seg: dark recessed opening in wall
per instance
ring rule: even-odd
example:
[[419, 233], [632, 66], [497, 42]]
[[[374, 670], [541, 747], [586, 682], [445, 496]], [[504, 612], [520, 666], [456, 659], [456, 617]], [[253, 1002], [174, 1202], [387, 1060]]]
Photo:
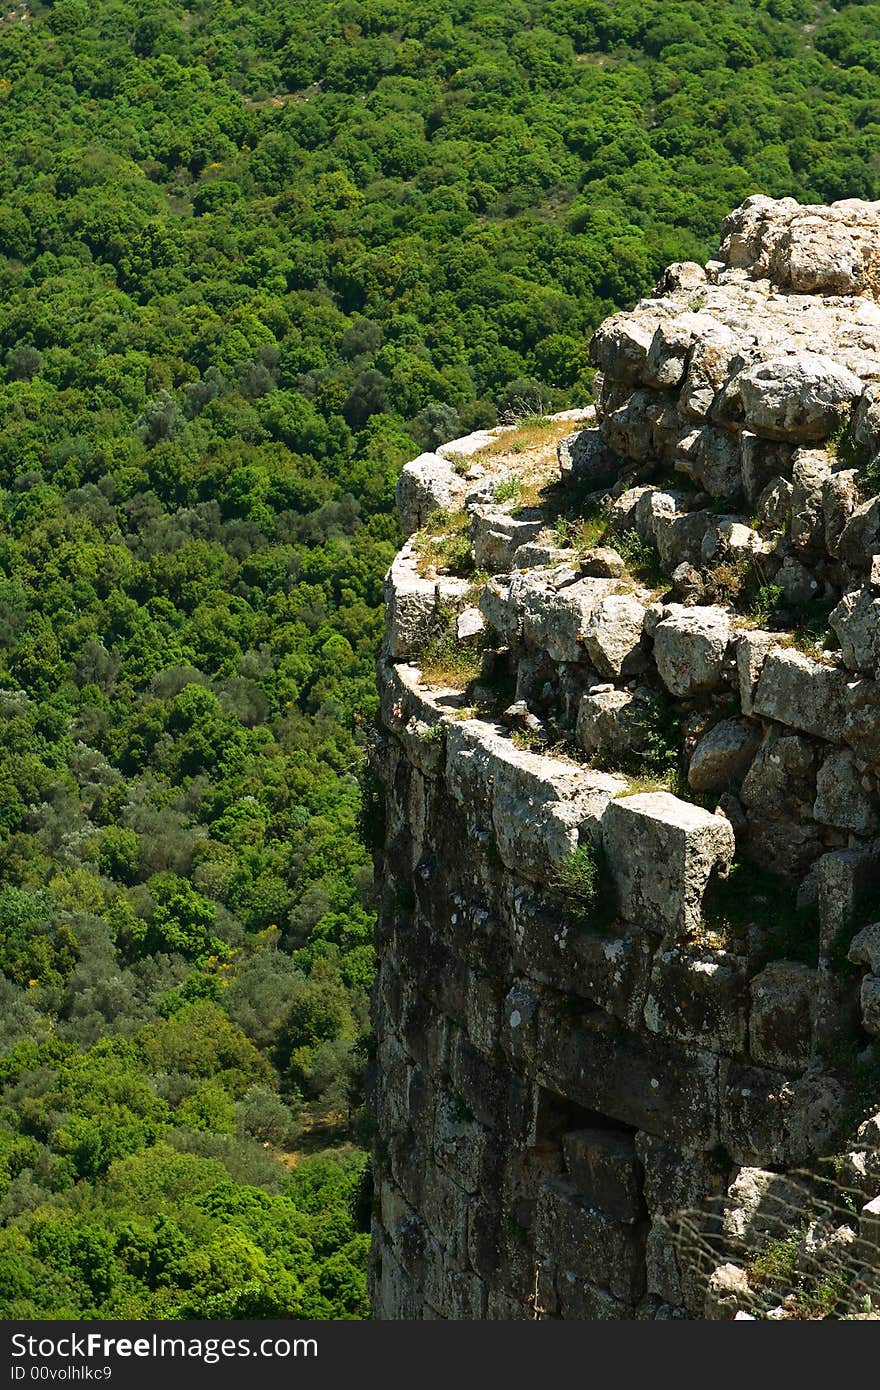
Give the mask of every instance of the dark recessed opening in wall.
[[[538, 1156], [544, 1171], [539, 1181], [561, 1182], [569, 1196], [616, 1219], [631, 1223], [642, 1223], [647, 1217], [643, 1188], [645, 1175], [635, 1147], [636, 1128], [599, 1112], [579, 1105], [548, 1090], [540, 1089], [537, 1098], [532, 1154]], [[533, 1199], [523, 1204], [523, 1211], [530, 1218], [535, 1206]]]
[[545, 1088], [538, 1088], [533, 1131], [533, 1146], [561, 1145], [563, 1135], [575, 1130], [593, 1129], [611, 1132], [622, 1137], [635, 1137], [636, 1128], [594, 1110], [582, 1106]]

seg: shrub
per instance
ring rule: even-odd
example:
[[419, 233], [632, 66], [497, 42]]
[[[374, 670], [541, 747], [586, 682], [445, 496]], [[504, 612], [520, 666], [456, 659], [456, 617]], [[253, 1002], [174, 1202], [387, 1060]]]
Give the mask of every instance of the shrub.
[[581, 925], [600, 925], [610, 904], [610, 898], [607, 867], [602, 849], [589, 841], [577, 846], [559, 868], [553, 886], [564, 896], [570, 915]]

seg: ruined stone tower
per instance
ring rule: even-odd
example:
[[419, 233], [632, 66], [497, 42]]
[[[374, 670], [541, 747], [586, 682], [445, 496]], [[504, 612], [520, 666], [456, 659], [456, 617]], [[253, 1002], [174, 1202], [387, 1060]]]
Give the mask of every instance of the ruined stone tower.
[[[387, 576], [387, 640], [379, 665], [382, 718], [371, 757], [385, 794], [378, 935], [376, 1221], [370, 1269], [378, 1318], [649, 1318], [747, 1315], [769, 1304], [767, 1242], [787, 1240], [797, 1259], [833, 1263], [836, 1281], [825, 1311], [839, 1317], [869, 1301], [880, 1208], [876, 1144], [880, 1101], [880, 514], [880, 204], [845, 202], [825, 208], [752, 197], [725, 221], [717, 260], [669, 267], [653, 297], [605, 322], [593, 338], [597, 405], [577, 419], [531, 422], [445, 446], [406, 467], [397, 494], [407, 540]], [[838, 1207], [812, 1179], [828, 1154], [849, 1199]], [[774, 1316], [810, 1315], [783, 1299]]]

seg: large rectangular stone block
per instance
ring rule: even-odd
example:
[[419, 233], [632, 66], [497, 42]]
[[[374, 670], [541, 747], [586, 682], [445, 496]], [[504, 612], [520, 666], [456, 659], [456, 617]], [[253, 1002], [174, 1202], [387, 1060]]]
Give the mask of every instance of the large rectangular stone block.
[[566, 912], [565, 900], [560, 896], [536, 893], [522, 884], [509, 881], [504, 885], [504, 902], [513, 969], [562, 993], [571, 993], [591, 1001], [631, 1026], [639, 1025], [647, 993], [652, 951], [651, 938], [638, 927], [618, 925], [599, 932], [574, 922]]
[[556, 1287], [560, 1297], [567, 1280], [559, 1278], [559, 1272], [569, 1271], [572, 1282], [597, 1285], [624, 1303], [634, 1304], [645, 1290], [645, 1245], [646, 1225], [620, 1222], [586, 1203], [572, 1184], [561, 1180], [551, 1180], [543, 1185], [538, 1195], [535, 1258], [538, 1265], [555, 1267], [557, 1274]]
[[492, 1132], [476, 1120], [459, 1096], [452, 1096], [444, 1092], [437, 1099], [433, 1131], [435, 1160], [461, 1188], [470, 1193], [494, 1187], [499, 1150]]
[[762, 1165], [784, 1163], [787, 1152], [786, 1118], [792, 1099], [791, 1088], [784, 1073], [735, 1063], [722, 1064], [720, 1105], [721, 1141], [736, 1164]]
[[518, 748], [503, 728], [480, 720], [453, 722], [447, 732], [447, 784], [453, 799], [469, 812], [480, 806], [489, 806], [499, 857], [508, 869], [528, 879], [547, 882], [576, 847], [580, 832], [592, 826], [596, 830], [609, 799], [627, 786], [623, 777], [586, 769], [569, 762]]
[[745, 1049], [747, 1016], [747, 978], [744, 960], [724, 952], [685, 950], [674, 947], [655, 953], [649, 991], [644, 1014], [645, 1025], [653, 1032], [682, 1042], [695, 1044], [723, 1053], [737, 1053]]
[[678, 939], [693, 935], [701, 925], [703, 897], [712, 873], [728, 871], [735, 849], [733, 828], [727, 820], [663, 791], [619, 798], [609, 804], [602, 823], [606, 855], [615, 882], [620, 912], [624, 919]]
[[751, 1057], [758, 1063], [796, 1072], [805, 1068], [809, 1062], [813, 1047], [818, 995], [817, 972], [800, 963], [791, 961], [777, 961], [769, 964], [750, 981], [751, 1004], [749, 1024], [749, 1041]]
[[843, 742], [848, 708], [847, 688], [850, 678], [845, 671], [814, 660], [794, 648], [776, 648], [766, 656], [753, 700], [753, 713], [830, 741]]
[[622, 1131], [590, 1128], [569, 1132], [563, 1136], [563, 1152], [569, 1179], [586, 1202], [620, 1221], [632, 1223], [644, 1217], [644, 1205], [641, 1188], [641, 1166], [635, 1151], [634, 1137]]
[[567, 1027], [560, 1027], [560, 1016], [549, 1010], [538, 1015], [536, 1052], [538, 1080], [550, 1089], [618, 1123], [669, 1136], [673, 1141], [709, 1147], [718, 1142], [718, 1057], [707, 1050], [686, 1047], [617, 1028], [606, 1028], [598, 1015], [595, 1027], [569, 1020]]

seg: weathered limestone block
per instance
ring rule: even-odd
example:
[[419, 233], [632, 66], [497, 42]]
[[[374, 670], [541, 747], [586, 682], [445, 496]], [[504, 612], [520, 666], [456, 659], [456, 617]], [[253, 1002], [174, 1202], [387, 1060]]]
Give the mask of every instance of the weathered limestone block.
[[842, 364], [822, 354], [803, 351], [787, 356], [774, 357], [742, 372], [737, 380], [746, 426], [757, 434], [784, 440], [798, 439], [809, 440], [825, 438], [832, 433], [851, 405], [863, 392], [865, 384]]
[[776, 648], [766, 656], [752, 702], [754, 713], [830, 741], [843, 741], [847, 709], [847, 677], [843, 671], [816, 661], [793, 648]]
[[382, 658], [378, 666], [378, 681], [380, 696], [380, 712], [383, 726], [395, 734], [403, 743], [408, 761], [421, 772], [432, 774], [437, 771], [444, 757], [444, 737], [433, 732], [444, 716], [461, 708], [462, 695], [458, 692], [426, 687], [422, 682], [421, 670], [416, 665], [392, 662]]
[[653, 515], [653, 534], [663, 568], [668, 572], [683, 562], [696, 566], [701, 565], [704, 543], [713, 519], [711, 513], [705, 510], [668, 512], [656, 511]]
[[711, 1268], [702, 1269], [691, 1234], [703, 1230], [708, 1216], [718, 1208], [725, 1185], [723, 1174], [707, 1153], [640, 1131], [635, 1138], [636, 1150], [644, 1169], [644, 1194], [652, 1224], [647, 1239], [647, 1281], [649, 1291], [674, 1306], [686, 1306], [691, 1317], [702, 1315], [707, 1278]]
[[872, 974], [866, 974], [863, 978], [860, 991], [860, 1001], [862, 1020], [862, 1025], [866, 1032], [874, 1036], [880, 1036], [880, 976]]
[[618, 678], [644, 670], [648, 663], [647, 653], [643, 641], [644, 606], [631, 594], [609, 594], [601, 599], [591, 613], [584, 631], [583, 639], [588, 657], [599, 674], [611, 678]]
[[602, 409], [602, 437], [613, 452], [640, 463], [644, 460], [676, 456], [677, 444], [689, 428], [670, 400], [665, 400], [658, 391], [633, 391], [616, 409]]
[[762, 438], [744, 429], [740, 435], [740, 453], [744, 493], [749, 502], [755, 503], [774, 481], [790, 482], [795, 449], [794, 445]]
[[464, 807], [490, 803], [498, 851], [506, 867], [529, 878], [548, 881], [576, 846], [579, 833], [593, 825], [596, 831], [608, 800], [626, 787], [624, 779], [517, 748], [499, 727], [477, 720], [451, 721], [447, 734], [446, 782], [452, 797]]
[[578, 709], [576, 732], [577, 743], [587, 752], [611, 758], [640, 753], [647, 747], [652, 727], [656, 720], [659, 704], [656, 695], [644, 688], [637, 688], [635, 692], [612, 689], [589, 691], [582, 697]]
[[804, 1164], [832, 1151], [838, 1140], [838, 1131], [844, 1099], [844, 1088], [835, 1078], [814, 1064], [797, 1080], [791, 1081], [784, 1072], [721, 1061], [721, 1140], [736, 1164]]
[[874, 768], [880, 767], [880, 682], [871, 680], [854, 681], [847, 689], [847, 704], [843, 735], [844, 740], [852, 749], [858, 759]]
[[750, 861], [766, 871], [796, 881], [803, 879], [824, 847], [818, 828], [812, 825], [797, 825], [789, 819], [768, 818], [750, 810], [744, 832], [740, 834], [740, 842], [743, 853]]
[[510, 934], [512, 967], [527, 978], [579, 999], [586, 999], [632, 1027], [639, 1027], [647, 991], [651, 959], [651, 940], [638, 928], [617, 925], [600, 933], [586, 930], [567, 915], [565, 899], [558, 894], [538, 896], [531, 887], [512, 883], [505, 886], [506, 917]]
[[390, 656], [399, 660], [416, 656], [428, 640], [442, 610], [457, 610], [465, 607], [469, 584], [467, 580], [444, 576], [439, 579], [427, 579], [418, 574], [412, 545], [409, 541], [395, 558], [385, 578], [386, 622], [386, 638]]
[[652, 505], [652, 500], [658, 490], [646, 485], [627, 489], [611, 503], [607, 515], [609, 527], [613, 534], [618, 535], [634, 530], [645, 540], [649, 542], [654, 540]]
[[436, 453], [425, 453], [405, 465], [397, 481], [395, 499], [404, 534], [408, 536], [422, 528], [432, 514], [438, 511], [450, 511], [462, 505], [468, 485], [464, 477], [456, 472], [451, 462]]
[[831, 476], [831, 459], [825, 451], [800, 449], [795, 453], [792, 472], [791, 525], [791, 540], [794, 545], [803, 548], [817, 547], [823, 544], [825, 531], [824, 494], [825, 487]]
[[626, 563], [616, 549], [604, 546], [591, 548], [581, 553], [580, 558], [581, 571], [584, 576], [614, 578], [620, 578], [626, 573]]
[[819, 585], [811, 570], [801, 563], [792, 555], [786, 555], [775, 577], [775, 582], [782, 590], [785, 601], [792, 605], [800, 605], [808, 603], [816, 595]]
[[786, 1119], [793, 1100], [793, 1092], [784, 1073], [733, 1062], [721, 1066], [720, 1120], [721, 1141], [736, 1164], [784, 1163], [787, 1154]]
[[[574, 586], [579, 576], [578, 563], [564, 560], [553, 565], [532, 570], [516, 570], [507, 578], [493, 577], [487, 582], [479, 601], [479, 606], [488, 623], [504, 642], [517, 645], [524, 639], [539, 647], [551, 644], [553, 661], [578, 660], [584, 655], [578, 639], [582, 624], [589, 615], [589, 604], [585, 616], [581, 613], [568, 612], [556, 600], [557, 591]], [[596, 601], [608, 591], [605, 587], [594, 595]]]
[[570, 1272], [578, 1281], [591, 1282], [605, 1289], [624, 1304], [634, 1304], [644, 1291], [645, 1278], [644, 1251], [645, 1228], [629, 1222], [622, 1222], [588, 1204], [572, 1183], [557, 1179], [544, 1183], [539, 1192], [536, 1219], [536, 1258], [539, 1263], [552, 1263], [557, 1270]]
[[659, 951], [655, 957], [644, 1017], [645, 1024], [654, 1033], [726, 1053], [736, 1053], [744, 1049], [746, 1036], [747, 995], [744, 962], [728, 953], [671, 948]]
[[728, 500], [738, 498], [742, 492], [742, 473], [738, 440], [730, 431], [710, 425], [704, 425], [700, 431], [691, 431], [677, 442], [673, 455], [676, 470], [685, 474], [713, 497]]
[[685, 312], [674, 318], [661, 320], [657, 325], [647, 354], [643, 376], [645, 383], [659, 389], [675, 389], [682, 385], [690, 349], [695, 340], [713, 331], [716, 322], [707, 315]]
[[459, 614], [456, 623], [456, 636], [459, 641], [465, 641], [471, 638], [479, 636], [485, 629], [485, 618], [479, 609], [474, 607], [468, 607]]
[[869, 971], [875, 975], [880, 974], [880, 922], [874, 922], [861, 929], [852, 940], [848, 952], [848, 958], [852, 963], [866, 965]]
[[862, 787], [862, 779], [853, 753], [847, 750], [830, 753], [819, 769], [816, 781], [816, 798], [812, 813], [816, 820], [843, 830], [849, 830], [866, 836], [878, 829], [878, 816], [872, 799]]
[[760, 732], [757, 726], [745, 719], [724, 719], [703, 734], [695, 746], [688, 770], [688, 784], [694, 791], [717, 792], [741, 781], [749, 767], [759, 746]]
[[859, 244], [858, 233], [838, 224], [816, 216], [813, 210], [803, 209], [804, 214], [793, 219], [786, 231], [777, 241], [772, 253], [771, 271], [781, 284], [789, 284], [796, 292], [832, 295], [850, 295], [860, 293], [865, 286], [869, 266], [873, 258], [869, 246]]
[[718, 1057], [705, 1049], [685, 1046], [623, 1027], [611, 1029], [585, 1012], [581, 1026], [572, 1021], [570, 1008], [551, 1008], [545, 1003], [534, 1012], [537, 1029], [535, 1052], [538, 1079], [545, 1087], [621, 1124], [668, 1136], [672, 1142], [709, 1147], [718, 1142]]
[[880, 552], [880, 497], [875, 497], [857, 507], [843, 529], [837, 542], [836, 553], [841, 559], [858, 571], [866, 572], [870, 563], [870, 558]]
[[647, 542], [656, 544], [658, 527], [664, 522], [686, 514], [692, 499], [690, 495], [672, 489], [652, 487], [644, 491], [636, 502], [633, 515], [636, 532]]
[[874, 676], [880, 668], [880, 597], [870, 588], [864, 588], [846, 593], [828, 619], [841, 645], [841, 654], [843, 662], [849, 670]]
[[636, 1154], [633, 1136], [623, 1131], [603, 1129], [581, 1129], [563, 1135], [563, 1153], [569, 1179], [579, 1195], [589, 1206], [597, 1208], [616, 1220], [631, 1224], [644, 1218], [645, 1210], [641, 1187], [641, 1165]]
[[862, 849], [837, 851], [821, 855], [817, 867], [819, 916], [820, 920], [819, 963], [819, 997], [817, 1007], [816, 1033], [818, 1042], [829, 1044], [842, 1032], [850, 1031], [856, 1020], [852, 991], [834, 968], [833, 954], [837, 945], [866, 908], [880, 878], [880, 847], [875, 843]]
[[[705, 598], [706, 584], [702, 572], [687, 562], [682, 562], [672, 570], [671, 578], [672, 584], [677, 600], [687, 606], [691, 604], [698, 604]], [[652, 613], [651, 626], [651, 637], [656, 627]]]
[[592, 427], [576, 431], [560, 441], [556, 447], [561, 480], [564, 484], [572, 482], [588, 482], [598, 487], [612, 480], [620, 470], [621, 462], [606, 445], [598, 428]]
[[608, 317], [598, 328], [591, 341], [590, 348], [590, 360], [609, 381], [634, 384], [643, 380], [647, 356], [657, 323], [657, 317], [623, 313]]
[[819, 748], [808, 739], [784, 729], [770, 728], [743, 782], [740, 795], [744, 805], [756, 815], [795, 823], [803, 817], [810, 815], [816, 793], [816, 776], [819, 757]]
[[791, 1084], [792, 1103], [786, 1118], [786, 1136], [787, 1162], [800, 1166], [815, 1161], [815, 1157], [831, 1154], [840, 1144], [840, 1127], [846, 1101], [846, 1094], [843, 1086], [837, 1078], [822, 1069], [822, 1062], [814, 1062], [803, 1076]]
[[713, 690], [722, 685], [726, 672], [726, 657], [732, 634], [729, 615], [724, 609], [716, 607], [688, 608], [670, 605], [667, 616], [657, 625], [654, 635], [654, 653], [658, 671], [664, 683], [672, 694], [681, 697]]
[[666, 267], [655, 289], [655, 295], [661, 295], [678, 290], [689, 292], [700, 290], [706, 283], [706, 272], [703, 266], [695, 262], [686, 261], [684, 262], [675, 262]]
[[746, 563], [767, 554], [771, 548], [769, 543], [763, 540], [759, 533], [734, 516], [723, 516], [717, 518], [705, 533], [701, 548], [701, 558], [705, 564], [716, 565], [723, 560], [736, 564]]
[[783, 532], [789, 524], [792, 510], [793, 484], [782, 477], [774, 477], [767, 484], [758, 497], [756, 505], [758, 515], [764, 528], [772, 532]]
[[512, 568], [515, 553], [520, 546], [533, 540], [539, 535], [545, 523], [542, 513], [536, 509], [512, 510], [511, 506], [484, 505], [472, 508], [470, 515], [470, 525], [475, 565], [492, 573], [505, 572]]
[[756, 629], [738, 633], [736, 639], [736, 656], [739, 686], [740, 703], [743, 715], [752, 715], [754, 711], [754, 696], [767, 656], [774, 647], [778, 645], [778, 639], [774, 634]]
[[596, 578], [584, 578], [550, 592], [543, 592], [536, 586], [523, 586], [521, 593], [522, 630], [523, 638], [532, 645], [544, 649], [555, 662], [576, 662], [584, 657], [584, 636], [592, 615], [602, 600], [614, 591], [616, 584], [615, 580]]
[[749, 1024], [749, 1050], [753, 1059], [760, 1064], [795, 1071], [801, 1070], [808, 1064], [812, 1050], [818, 994], [816, 971], [794, 961], [776, 961], [769, 964], [751, 980], [751, 1006]]
[[749, 1307], [751, 1303], [751, 1292], [746, 1270], [729, 1262], [715, 1268], [709, 1279], [703, 1316], [708, 1320], [734, 1320], [740, 1311]]
[[515, 642], [518, 636], [519, 626], [519, 611], [512, 591], [517, 574], [511, 578], [494, 576], [488, 580], [479, 598], [479, 607], [489, 626], [498, 636], [500, 640], [508, 644]]
[[809, 1201], [809, 1186], [802, 1180], [756, 1167], [742, 1167], [728, 1190], [723, 1222], [723, 1234], [731, 1249], [741, 1253], [759, 1251], [768, 1240], [786, 1236], [799, 1224]]
[[679, 396], [679, 408], [686, 417], [700, 421], [708, 415], [723, 387], [744, 364], [736, 334], [723, 323], [716, 321], [694, 343], [684, 381]]
[[576, 550], [560, 547], [553, 538], [544, 539], [539, 535], [539, 539], [520, 545], [514, 553], [512, 565], [515, 570], [524, 570], [534, 568], [544, 568], [558, 564], [565, 564], [573, 567], [579, 562], [579, 556]]
[[526, 1113], [530, 1115], [532, 1088], [525, 1080], [514, 1074], [506, 1064], [501, 1066], [476, 1048], [461, 1030], [454, 1030], [450, 1046], [449, 1081], [463, 1104], [478, 1122], [504, 1136], [505, 1142], [524, 1143], [528, 1140]]
[[822, 508], [824, 519], [824, 545], [829, 554], [836, 556], [840, 539], [846, 526], [854, 514], [859, 504], [858, 469], [841, 469], [831, 474], [825, 481], [823, 488]]
[[875, 381], [868, 385], [853, 414], [851, 427], [855, 442], [870, 456], [880, 450], [880, 387]]
[[615, 880], [621, 915], [626, 919], [679, 938], [696, 933], [701, 921], [703, 896], [712, 874], [727, 872], [734, 854], [734, 837], [730, 822], [665, 792], [635, 795], [608, 803], [603, 824], [605, 851]]

